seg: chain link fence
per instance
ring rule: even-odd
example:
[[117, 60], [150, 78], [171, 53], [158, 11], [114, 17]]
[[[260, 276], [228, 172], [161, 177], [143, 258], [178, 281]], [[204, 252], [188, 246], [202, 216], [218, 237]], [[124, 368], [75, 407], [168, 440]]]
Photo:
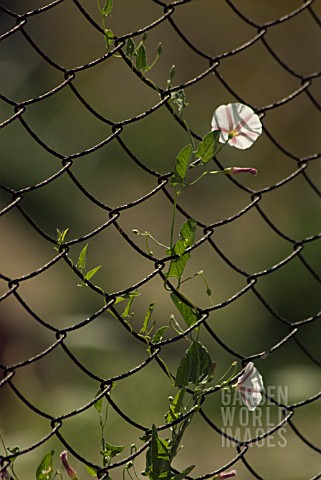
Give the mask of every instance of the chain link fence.
[[[320, 442], [320, 288], [321, 284], [320, 213], [321, 196], [320, 165], [320, 72], [321, 4], [320, 0], [274, 2], [193, 0], [117, 0], [98, 3], [89, 0], [23, 1], [0, 1], [1, 28], [0, 45], [1, 65], [1, 245], [0, 388], [1, 478], [35, 478], [36, 468], [53, 451], [57, 457], [65, 449], [80, 478], [141, 478], [155, 435], [165, 439], [171, 429], [194, 417], [168, 478], [203, 479], [236, 474], [241, 479], [321, 479]], [[228, 148], [214, 159], [218, 170], [239, 164], [258, 168], [258, 176], [214, 175], [179, 196], [176, 226], [192, 218], [196, 221], [196, 234], [181, 291], [166, 276], [172, 258], [166, 252], [174, 200], [171, 182], [177, 153], [191, 140], [198, 143], [210, 128], [210, 119], [217, 105], [238, 102], [251, 106], [261, 117], [264, 133], [249, 153]], [[214, 387], [203, 394], [199, 410], [168, 418], [168, 397], [176, 395], [173, 379], [192, 337], [200, 327], [199, 336], [215, 363]], [[250, 413], [219, 380], [235, 361], [239, 371], [251, 360], [260, 369], [266, 387], [262, 407]], [[184, 327], [182, 303], [194, 309], [195, 321]], [[36, 478], [54, 478], [54, 471], [42, 477], [38, 471]], [[235, 371], [226, 387], [238, 379]], [[54, 456], [55, 470], [63, 470]]]

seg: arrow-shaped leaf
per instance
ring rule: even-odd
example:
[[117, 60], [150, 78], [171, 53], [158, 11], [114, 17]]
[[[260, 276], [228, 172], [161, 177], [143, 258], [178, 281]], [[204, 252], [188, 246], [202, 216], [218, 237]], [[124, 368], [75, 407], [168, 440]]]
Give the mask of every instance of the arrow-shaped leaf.
[[181, 191], [186, 184], [185, 181], [189, 167], [192, 153], [192, 146], [189, 144], [181, 150], [176, 158], [175, 170], [171, 182], [171, 186], [179, 186]]

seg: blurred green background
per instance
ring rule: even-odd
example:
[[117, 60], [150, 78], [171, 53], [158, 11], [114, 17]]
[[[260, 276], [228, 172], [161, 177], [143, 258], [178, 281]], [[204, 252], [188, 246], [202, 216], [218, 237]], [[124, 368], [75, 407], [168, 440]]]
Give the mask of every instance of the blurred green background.
[[[224, 166], [255, 166], [259, 171], [257, 177], [239, 176], [236, 183], [222, 175], [205, 179], [181, 195], [180, 204], [196, 220], [208, 225], [231, 217], [251, 202], [251, 196], [242, 186], [255, 191], [271, 187], [297, 171], [297, 158], [309, 158], [320, 151], [320, 77], [310, 75], [320, 70], [320, 26], [308, 9], [286, 21], [268, 25], [303, 4], [299, 1], [249, 0], [233, 2], [246, 18], [267, 27], [263, 39], [236, 54], [224, 56], [254, 38], [256, 29], [234, 12], [227, 1], [195, 0], [177, 6], [172, 17], [191, 44], [211, 56], [221, 55], [218, 75], [209, 75], [185, 89], [188, 105], [183, 115], [190, 128], [202, 137], [210, 130], [210, 121], [216, 106], [239, 100], [267, 113], [262, 120], [267, 131], [250, 150], [225, 149], [219, 158]], [[304, 170], [312, 186], [302, 172], [281, 186], [263, 193], [258, 207], [281, 234], [276, 233], [255, 207], [234, 221], [215, 229], [213, 240], [232, 264], [250, 274], [270, 269], [293, 252], [293, 242], [320, 234], [320, 159], [316, 156]], [[44, 54], [56, 64], [69, 70], [89, 63], [105, 54], [104, 37], [81, 13], [74, 1], [63, 1], [26, 19], [25, 31]], [[111, 128], [88, 111], [67, 86], [47, 98], [27, 106], [23, 118], [43, 143], [64, 157], [88, 149], [110, 136]], [[81, 407], [92, 399], [100, 385], [87, 376], [58, 348], [46, 357], [17, 371], [13, 381], [33, 405], [55, 417]], [[139, 115], [160, 101], [158, 94], [143, 83], [120, 58], [115, 56], [90, 68], [80, 70], [72, 82], [89, 105], [101, 115], [116, 123]], [[71, 171], [93, 197], [113, 208], [135, 201], [157, 186], [157, 179], [140, 168], [114, 140], [95, 152], [75, 159]], [[22, 207], [45, 233], [55, 239], [57, 229], [69, 228], [67, 239], [82, 237], [108, 221], [108, 213], [85, 197], [65, 173], [47, 186], [23, 194]], [[37, 276], [19, 284], [19, 294], [40, 318], [60, 329], [80, 322], [102, 307], [102, 298], [89, 289], [77, 287], [78, 279], [62, 261]], [[315, 315], [320, 309], [320, 239], [304, 243], [302, 255], [317, 275], [313, 276], [298, 257], [258, 280], [257, 290], [279, 315], [292, 323]], [[18, 103], [43, 95], [64, 81], [63, 74], [34, 50], [19, 30], [0, 42], [0, 122], [6, 121], [15, 111], [4, 97]], [[146, 349], [109, 315], [105, 313], [87, 326], [68, 334], [66, 344], [89, 370], [105, 378], [126, 372], [146, 359]], [[210, 325], [225, 345], [247, 357], [270, 348], [287, 334], [287, 330], [251, 291], [210, 316]], [[38, 144], [17, 119], [0, 130], [0, 184], [16, 191], [39, 183], [59, 170], [62, 160]], [[137, 158], [150, 168], [164, 174], [172, 170], [177, 153], [190, 139], [164, 106], [143, 119], [126, 125], [121, 137]], [[35, 271], [55, 256], [54, 246], [44, 238], [13, 208], [0, 218], [1, 295], [8, 291], [7, 277], [14, 279]], [[103, 265], [94, 281], [108, 293], [128, 288], [153, 271], [153, 265], [132, 249], [114, 228], [107, 228], [89, 240], [88, 257], [89, 266]], [[151, 363], [145, 370], [118, 383], [112, 396], [126, 414], [142, 425], [162, 424], [168, 405], [168, 396], [176, 391], [156, 364]], [[0, 363], [9, 366], [40, 353], [55, 341], [54, 334], [35, 321], [11, 294], [0, 305]], [[160, 87], [165, 89], [171, 67], [175, 65], [174, 85], [182, 85], [208, 69], [208, 61], [187, 46], [166, 20], [150, 30], [145, 43], [149, 63], [155, 58], [158, 44], [162, 43], [163, 53], [147, 77]], [[292, 340], [257, 364], [267, 385], [287, 386], [290, 404], [307, 399], [320, 389], [320, 375], [315, 364]], [[311, 477], [321, 470], [317, 453], [308, 447], [287, 427], [287, 448], [252, 447], [247, 458], [264, 479], [303, 480]], [[0, 389], [0, 431], [7, 446], [26, 448], [51, 431], [49, 422], [30, 412], [6, 385]], [[178, 458], [177, 469], [195, 463], [195, 477], [220, 467], [235, 455], [235, 449], [222, 446], [222, 439], [200, 419], [194, 419]], [[135, 236], [131, 230], [150, 231], [161, 243], [169, 244], [172, 205], [161, 191], [147, 201], [122, 212], [118, 222], [131, 239], [145, 250], [144, 238]], [[246, 285], [246, 278], [231, 268], [206, 242], [191, 255], [186, 274], [203, 270], [211, 289], [214, 305], [227, 300]], [[112, 14], [106, 24], [118, 37], [145, 27], [164, 15], [161, 6], [150, 0], [115, 0]], [[65, 422], [61, 432], [76, 451], [93, 462], [99, 462], [99, 427], [97, 413], [93, 409]], [[174, 308], [158, 276], [142, 287], [134, 305], [133, 328], [139, 330], [149, 303], [156, 300], [155, 317], [158, 325], [167, 325]], [[316, 417], [320, 417], [320, 404], [314, 402], [296, 411], [293, 424], [314, 445], [321, 439]], [[128, 446], [132, 442], [140, 446], [139, 433], [109, 408], [107, 441]], [[58, 453], [64, 448], [53, 438], [30, 454], [21, 456], [16, 465], [18, 478], [32, 478], [42, 455], [52, 448]], [[300, 326], [297, 336], [315, 358], [320, 354], [320, 321], [313, 321]], [[204, 332], [203, 341], [217, 364], [217, 380], [236, 359]], [[184, 293], [202, 308], [211, 305], [200, 277], [185, 284]], [[163, 358], [174, 373], [188, 344], [184, 341], [163, 349]], [[46, 5], [45, 1], [0, 1], [0, 5], [20, 14]], [[219, 396], [206, 401], [206, 412], [222, 427]], [[81, 4], [100, 26], [102, 22], [96, 1], [81, 0]], [[0, 10], [1, 35], [15, 26], [14, 17]], [[312, 79], [308, 90], [286, 102], [281, 102], [304, 84], [304, 77]], [[252, 478], [240, 461], [236, 466], [240, 480]], [[12, 196], [0, 189], [1, 208], [9, 204]], [[84, 243], [71, 246], [70, 255], [75, 262]], [[75, 462], [81, 478], [89, 478], [82, 465]], [[314, 13], [321, 16], [321, 1], [313, 2]], [[154, 255], [165, 256], [164, 250], [153, 245]], [[271, 54], [264, 42], [275, 52], [279, 62]], [[178, 214], [177, 231], [184, 219]], [[137, 470], [144, 468], [140, 458]], [[122, 478], [119, 471], [113, 478]]]

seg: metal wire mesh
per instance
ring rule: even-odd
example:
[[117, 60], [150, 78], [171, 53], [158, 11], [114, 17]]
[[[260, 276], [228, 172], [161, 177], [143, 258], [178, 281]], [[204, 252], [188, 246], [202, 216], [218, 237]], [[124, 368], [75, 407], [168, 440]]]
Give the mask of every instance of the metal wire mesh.
[[[1, 209], [2, 235], [0, 364], [2, 375], [0, 385], [1, 425], [5, 445], [21, 443], [19, 452], [3, 451], [0, 460], [4, 469], [14, 456], [25, 470], [47, 449], [67, 449], [80, 463], [98, 470], [98, 478], [119, 478], [130, 460], [143, 463], [149, 443], [138, 440], [155, 423], [160, 434], [170, 427], [161, 419], [173, 388], [162, 360], [174, 371], [189, 333], [202, 324], [204, 340], [222, 372], [233, 361], [255, 360], [272, 383], [279, 381], [289, 386], [289, 403], [273, 399], [278, 420], [248, 438], [237, 438], [221, 424], [219, 391], [205, 398], [194, 433], [187, 441], [187, 454], [196, 464], [195, 475], [186, 478], [209, 478], [234, 466], [240, 478], [321, 478], [319, 435], [317, 431], [320, 329], [320, 156], [320, 1], [289, 2], [223, 2], [179, 0], [171, 3], [155, 0], [115, 3], [111, 24], [115, 42], [106, 50], [100, 15], [95, 2], [57, 0], [53, 2], [1, 2], [2, 93], [1, 99]], [[240, 160], [258, 166], [259, 174], [255, 179], [226, 177], [203, 184], [177, 205], [181, 219], [196, 218], [198, 239], [191, 249], [191, 275], [199, 267], [206, 269], [214, 300], [197, 293], [192, 281], [185, 288], [198, 305], [199, 321], [183, 333], [168, 335], [147, 351], [146, 341], [139, 334], [147, 304], [155, 297], [159, 326], [165, 325], [172, 311], [163, 288], [169, 261], [161, 247], [145, 248], [145, 237], [134, 235], [133, 229], [150, 231], [159, 238], [165, 238], [173, 198], [170, 184], [175, 156], [187, 138], [186, 125], [173, 106], [173, 94], [185, 91], [189, 105], [184, 114], [196, 141], [209, 129], [208, 120], [217, 104], [235, 100], [252, 106], [261, 115], [265, 133], [260, 145]], [[97, 398], [105, 398], [109, 404], [108, 432], [115, 441], [137, 445], [102, 469], [92, 430]], [[134, 66], [125, 50], [129, 38], [138, 43], [147, 32], [147, 52], [150, 58], [161, 40], [164, 51], [151, 71], [144, 73]], [[76, 287], [83, 277], [74, 260], [88, 241], [90, 261], [103, 266], [95, 282], [88, 281], [86, 287]], [[143, 294], [132, 303], [136, 314], [129, 322], [122, 314], [124, 305], [116, 300], [137, 291]], [[287, 448], [268, 448], [268, 441], [286, 426]], [[168, 88], [166, 82], [171, 64], [176, 63], [177, 84]], [[56, 228], [69, 228], [68, 235], [57, 252]], [[303, 382], [304, 397], [290, 397], [295, 385]], [[218, 168], [239, 160], [231, 156], [216, 159]], [[299, 468], [294, 458], [308, 461]], [[304, 384], [311, 376], [314, 386]], [[282, 379], [275, 374], [285, 369]]]

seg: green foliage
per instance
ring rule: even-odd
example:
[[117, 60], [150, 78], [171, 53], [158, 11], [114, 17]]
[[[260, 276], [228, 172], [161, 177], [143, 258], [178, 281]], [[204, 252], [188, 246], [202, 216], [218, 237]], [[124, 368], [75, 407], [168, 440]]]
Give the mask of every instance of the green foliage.
[[19, 447], [15, 447], [11, 448], [8, 447], [7, 449], [9, 453], [11, 456], [11, 464], [13, 464], [17, 457], [20, 451], [20, 449]]
[[169, 78], [167, 84], [168, 82], [168, 84], [169, 89], [172, 85], [172, 82], [175, 76], [176, 72], [176, 70], [175, 65], [172, 65], [169, 72]]
[[190, 143], [181, 150], [176, 158], [175, 170], [170, 184], [174, 187], [178, 187], [179, 191], [183, 190], [183, 188], [187, 186], [186, 179], [190, 164], [192, 152], [192, 146]]
[[211, 131], [205, 136], [199, 144], [197, 149], [195, 155], [201, 159], [203, 165], [207, 164], [215, 155], [218, 147], [218, 143], [220, 135], [220, 131]]
[[173, 291], [170, 296], [173, 302], [185, 321], [189, 328], [193, 325], [198, 321], [200, 317], [199, 313], [195, 307], [194, 307], [181, 293], [179, 298]]
[[155, 344], [162, 341], [165, 332], [168, 328], [168, 326], [163, 326], [156, 330], [156, 331], [152, 339], [152, 343]]
[[[12, 478], [9, 473], [8, 470], [10, 470], [15, 479], [17, 477], [14, 471], [14, 464], [17, 457], [20, 451], [20, 447], [6, 447], [5, 443], [1, 435], [0, 436], [0, 441], [6, 454], [6, 455], [10, 455], [8, 466], [3, 469], [1, 469], [0, 474], [1, 472], [0, 478], [4, 480], [9, 480]], [[1, 464], [0, 467], [2, 466]]]
[[185, 388], [181, 388], [172, 400], [169, 409], [165, 417], [166, 423], [170, 423], [177, 420], [179, 418], [183, 411], [183, 403], [185, 396], [186, 390]]
[[192, 470], [195, 466], [190, 466], [180, 473], [175, 473], [171, 466], [172, 461], [177, 452], [177, 448], [173, 449], [173, 440], [169, 439], [160, 439], [155, 425], [153, 424], [149, 450], [148, 448], [146, 459], [146, 468], [144, 474], [151, 480], [180, 480], [186, 477]]
[[132, 57], [134, 53], [135, 49], [135, 45], [134, 41], [130, 38], [129, 37], [126, 43], [126, 55], [130, 57]]
[[[134, 315], [134, 312], [131, 311], [132, 304], [135, 298], [136, 297], [140, 295], [140, 293], [136, 291], [131, 291], [133, 292], [126, 293], [117, 297], [116, 298], [114, 304], [113, 303], [114, 306], [127, 300], [127, 303], [125, 307], [121, 316], [131, 329], [130, 321]], [[118, 318], [117, 317], [113, 311], [109, 309], [109, 313], [116, 318]]]
[[144, 45], [142, 43], [137, 50], [135, 54], [136, 60], [136, 68], [143, 73], [149, 70], [150, 68], [147, 63], [146, 50]]
[[[102, 396], [101, 398], [97, 400], [94, 404], [94, 406], [98, 412], [100, 416], [102, 412], [103, 398]], [[98, 394], [100, 393], [99, 391]]]
[[133, 297], [134, 298], [140, 295], [140, 293], [136, 291], [131, 291], [133, 292], [126, 293], [120, 296], [116, 297], [116, 299], [114, 305], [115, 305]]
[[185, 222], [181, 228], [180, 233], [180, 238], [175, 244], [173, 248], [168, 250], [167, 253], [169, 255], [176, 255], [177, 257], [171, 260], [169, 270], [167, 273], [167, 278], [174, 277], [180, 280], [182, 276], [187, 262], [190, 257], [190, 253], [185, 253], [187, 249], [193, 245], [195, 237], [196, 229], [196, 221], [190, 219]]
[[84, 271], [85, 271], [86, 267], [87, 256], [87, 252], [88, 244], [86, 244], [81, 251], [79, 255], [78, 260], [76, 266], [79, 270]]
[[[105, 429], [107, 422], [108, 412], [108, 408], [109, 404], [104, 397], [100, 397], [94, 404], [94, 406], [97, 411], [99, 416], [99, 420], [101, 437], [101, 448], [100, 452], [103, 458], [103, 463], [104, 467], [108, 466], [113, 458], [118, 455], [124, 450], [124, 446], [117, 446], [110, 443], [106, 441], [105, 436]], [[101, 392], [98, 392], [97, 395], [98, 396]], [[105, 408], [104, 406], [104, 402], [106, 402]], [[95, 474], [92, 468], [91, 471]]]
[[108, 28], [104, 29], [104, 35], [105, 43], [107, 51], [109, 51], [112, 49], [114, 40], [114, 35], [111, 29], [106, 29]]
[[[144, 475], [151, 480], [182, 480], [188, 476], [195, 466], [189, 466], [180, 472], [176, 471], [172, 464], [180, 449], [183, 436], [204, 399], [204, 394], [210, 392], [214, 387], [207, 389], [207, 385], [213, 380], [214, 364], [207, 349], [199, 340], [201, 326], [189, 334], [190, 345], [179, 363], [174, 377], [158, 353], [157, 360], [178, 390], [170, 400], [169, 408], [165, 415], [166, 431], [170, 432], [168, 438], [160, 438], [156, 425], [141, 439], [148, 443]], [[164, 284], [165, 289], [169, 289], [172, 302], [188, 327], [193, 327], [201, 318], [199, 310], [193, 303], [180, 292], [182, 283], [201, 275], [206, 285], [206, 293], [210, 297], [211, 291], [201, 271], [182, 280], [190, 254], [189, 250], [195, 243], [197, 224], [191, 217], [181, 227], [178, 241], [174, 241], [175, 227], [175, 216], [178, 209], [177, 203], [182, 192], [209, 173], [220, 173], [206, 171], [191, 183], [187, 179], [191, 168], [206, 166], [223, 147], [219, 144], [220, 131], [211, 131], [204, 136], [195, 150], [193, 134], [185, 121], [181, 120], [189, 137], [189, 144], [183, 147], [176, 157], [170, 184], [174, 191], [172, 217], [169, 248], [155, 239], [149, 232], [140, 233], [136, 228], [132, 232], [145, 237], [146, 247], [149, 256], [154, 256], [149, 245], [150, 240], [166, 250], [166, 256], [171, 257]], [[148, 353], [152, 354], [162, 340], [169, 326], [165, 325], [155, 330], [155, 302], [150, 302], [139, 326], [135, 328], [132, 321], [133, 315], [133, 301], [139, 294], [136, 290], [117, 297], [113, 305], [126, 301], [121, 317], [131, 330], [146, 343]], [[147, 35], [145, 32], [136, 45], [136, 38], [128, 38], [124, 50], [129, 64], [139, 72], [141, 77], [153, 67], [162, 53], [162, 44], [158, 45], [156, 57], [152, 64], [148, 60], [146, 45]], [[101, 445], [100, 452], [104, 469], [108, 468], [114, 458], [123, 452], [125, 446], [109, 443], [105, 437], [105, 430], [109, 405], [108, 396], [96, 399], [94, 406], [98, 414], [101, 433]], [[170, 69], [166, 92], [170, 97], [174, 117], [181, 117], [187, 105], [185, 90], [172, 85], [175, 74], [175, 65]], [[75, 267], [82, 276], [82, 282], [80, 286], [84, 286], [99, 271], [101, 265], [87, 270], [88, 243], [80, 251]], [[113, 32], [104, 24], [113, 11], [113, 0], [105, 0], [102, 8], [97, 0], [101, 14], [106, 47], [109, 52], [112, 48], [115, 40]], [[37, 480], [53, 480], [52, 451], [43, 458], [37, 470]], [[55, 248], [59, 251], [64, 244], [68, 229], [61, 231], [57, 229], [57, 240]], [[171, 316], [173, 330], [180, 335], [184, 334], [174, 315]], [[128, 475], [132, 478], [129, 471], [132, 467], [137, 477], [132, 460], [124, 468], [123, 476]], [[177, 279], [176, 291], [172, 291], [170, 279]], [[87, 467], [88, 472], [94, 477], [98, 474], [94, 468]], [[228, 383], [223, 376], [222, 388]], [[117, 316], [112, 307], [110, 313]]]
[[84, 280], [89, 280], [100, 270], [101, 266], [96, 266], [98, 267], [95, 267], [86, 273], [84, 277]]
[[150, 446], [147, 452], [146, 459], [146, 468], [144, 473], [150, 480], [154, 480], [167, 479], [173, 478], [171, 474], [171, 468], [169, 454], [169, 441], [160, 439], [157, 432], [155, 425], [152, 425], [152, 433], [150, 442]]
[[36, 471], [36, 480], [52, 480], [54, 477], [54, 472], [52, 459], [54, 452], [50, 450], [43, 458]]
[[93, 468], [87, 465], [85, 465], [87, 472], [93, 477], [97, 478], [97, 471]]
[[128, 322], [130, 321], [134, 314], [131, 310], [132, 304], [135, 298], [140, 295], [137, 291], [134, 291], [127, 294], [122, 297], [124, 299], [128, 299], [128, 301], [124, 310], [121, 316], [122, 316], [122, 318]]
[[87, 286], [86, 281], [88, 281], [100, 270], [101, 266], [99, 266], [95, 267], [88, 271], [86, 270], [87, 260], [87, 254], [88, 244], [86, 244], [81, 251], [78, 258], [76, 265], [76, 267], [80, 272], [83, 276], [83, 280], [81, 284], [77, 285], [82, 287]]
[[113, 0], [105, 0], [104, 6], [101, 9], [101, 14], [106, 17], [106, 16], [110, 16], [112, 11], [113, 5]]
[[102, 17], [102, 22], [104, 34], [104, 37], [106, 48], [108, 52], [112, 49], [114, 42], [114, 35], [111, 29], [107, 28], [106, 25], [106, 18], [110, 16], [111, 16], [112, 11], [113, 7], [113, 0], [106, 0], [101, 8], [100, 4], [100, 0], [97, 0], [98, 6], [98, 8]]
[[195, 468], [195, 464], [184, 469], [181, 473], [177, 474], [174, 476], [174, 480], [183, 480], [185, 477], [186, 479], [188, 474]]
[[55, 250], [59, 251], [61, 246], [64, 244], [65, 238], [68, 232], [69, 228], [66, 229], [61, 231], [58, 229], [56, 229], [57, 235], [57, 241], [56, 239], [57, 246], [53, 248], [55, 248]]
[[153, 324], [151, 328], [149, 327], [152, 314], [154, 310], [155, 304], [155, 302], [152, 302], [149, 306], [147, 310], [147, 312], [144, 319], [143, 325], [140, 331], [140, 334], [145, 337], [147, 337], [151, 331], [153, 327]]
[[171, 260], [170, 266], [169, 270], [167, 274], [167, 278], [174, 277], [180, 279], [181, 279], [183, 273], [187, 262], [190, 257], [189, 253], [186, 254], [178, 257]]
[[132, 232], [136, 235], [140, 236], [145, 237], [146, 248], [149, 255], [152, 256], [153, 256], [153, 252], [150, 248], [149, 244], [149, 240], [151, 240], [157, 244], [159, 246], [168, 249], [168, 247], [157, 240], [149, 231], [141, 232], [137, 229], [133, 229]]
[[168, 326], [163, 326], [158, 328], [154, 334], [152, 338], [151, 337], [153, 331], [155, 326], [155, 321], [151, 322], [151, 318], [155, 307], [156, 302], [152, 302], [149, 306], [146, 313], [143, 324], [142, 328], [140, 330], [139, 334], [146, 340], [148, 344], [150, 343], [155, 344], [162, 341], [165, 332], [168, 328]]
[[175, 385], [181, 388], [186, 387], [190, 384], [197, 386], [204, 382], [207, 383], [212, 379], [211, 375], [213, 370], [213, 362], [206, 348], [198, 341], [194, 341], [186, 352], [180, 363], [176, 376]]
[[188, 248], [192, 246], [194, 243], [195, 236], [196, 230], [196, 222], [192, 219], [188, 219], [182, 226], [180, 231], [180, 235], [181, 239], [177, 241], [175, 245], [174, 244], [173, 253], [174, 253], [179, 256], [183, 256]]
[[116, 446], [109, 443], [105, 441], [104, 443], [104, 447], [101, 451], [104, 461], [104, 466], [108, 466], [113, 458], [118, 455], [123, 451], [124, 447], [125, 446]]
[[130, 59], [133, 63], [137, 70], [143, 74], [151, 70], [158, 60], [162, 52], [162, 44], [160, 43], [158, 44], [156, 57], [153, 62], [149, 65], [147, 58], [146, 48], [144, 44], [147, 38], [147, 34], [145, 33], [142, 38], [142, 39], [137, 46], [132, 38], [129, 38], [126, 43], [126, 54]]

